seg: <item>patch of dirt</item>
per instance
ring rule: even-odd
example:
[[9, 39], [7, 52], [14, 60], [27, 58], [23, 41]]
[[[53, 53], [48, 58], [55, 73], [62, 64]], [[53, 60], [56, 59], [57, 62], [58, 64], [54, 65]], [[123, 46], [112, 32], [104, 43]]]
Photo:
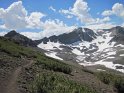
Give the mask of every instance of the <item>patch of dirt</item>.
[[[19, 59], [23, 62], [21, 63], [19, 63], [18, 62], [18, 61], [14, 59], [14, 63], [12, 60], [6, 60], [2, 59], [2, 61], [0, 61], [2, 64], [0, 64], [0, 66], [4, 66], [0, 68], [0, 71], [2, 75], [0, 75], [0, 93], [20, 93], [20, 90], [18, 88], [18, 81], [17, 83], [20, 74], [22, 70], [22, 68], [28, 67], [28, 66], [32, 65], [34, 61], [32, 60], [26, 60], [26, 59], [22, 61], [22, 59]], [[17, 65], [16, 66], [17, 62], [19, 64]], [[0, 56], [0, 58], [4, 58], [2, 57]], [[11, 57], [9, 58], [8, 56], [9, 59], [11, 59]], [[6, 57], [4, 57], [6, 58], [8, 58]], [[13, 62], [14, 64], [12, 64]]]

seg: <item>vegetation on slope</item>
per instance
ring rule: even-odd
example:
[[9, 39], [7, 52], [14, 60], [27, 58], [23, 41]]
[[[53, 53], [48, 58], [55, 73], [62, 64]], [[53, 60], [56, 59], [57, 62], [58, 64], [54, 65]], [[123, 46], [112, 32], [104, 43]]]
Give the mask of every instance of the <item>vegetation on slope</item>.
[[89, 88], [87, 87], [89, 86], [79, 84], [71, 80], [68, 80], [70, 79], [64, 77], [64, 76], [53, 73], [45, 73], [38, 75], [34, 82], [32, 83], [30, 91], [32, 92], [30, 93], [97, 93], [95, 92]]
[[21, 55], [28, 57], [32, 57], [36, 54], [33, 54], [36, 52], [33, 52], [33, 50], [27, 47], [21, 46], [15, 43], [8, 39], [1, 37], [0, 38], [0, 50], [1, 52], [5, 52], [11, 55], [11, 56], [20, 57], [21, 57]]
[[72, 70], [71, 66], [60, 61], [49, 57], [46, 57], [45, 55], [33, 50], [32, 49], [27, 47], [21, 46], [15, 43], [8, 39], [2, 38], [1, 36], [0, 41], [0, 51], [9, 54], [11, 56], [17, 57], [20, 58], [23, 56], [29, 58], [31, 58], [36, 61], [35, 65], [39, 68], [48, 70], [51, 72], [47, 73], [47, 72], [43, 74], [39, 72], [38, 73], [39, 75], [34, 76], [34, 79], [32, 84], [31, 91], [33, 93], [59, 93], [57, 92], [64, 93], [96, 93], [94, 92], [87, 87], [89, 86], [79, 84], [71, 80], [68, 80], [70, 79], [54, 72], [59, 72], [67, 74], [71, 74]]
[[38, 66], [42, 66], [43, 69], [51, 70], [61, 72], [68, 74], [70, 74], [72, 71], [71, 65], [70, 67], [69, 65], [64, 63], [60, 61], [49, 57], [38, 55], [37, 59], [37, 63], [36, 63]]
[[4, 38], [0, 38], [0, 51], [6, 52], [7, 53], [11, 55], [11, 56], [22, 57], [20, 56], [25, 56], [29, 58], [30, 57], [34, 58], [38, 61], [37, 62], [36, 64], [38, 65], [42, 65], [43, 68], [46, 69], [55, 71], [67, 73], [67, 74], [71, 73], [71, 67], [68, 65], [58, 60], [48, 57], [45, 56], [45, 55], [32, 50], [31, 48], [26, 48], [28, 47], [21, 46], [17, 44], [16, 44], [10, 40]]
[[[0, 50], [1, 54], [3, 52], [9, 54], [8, 56], [11, 56], [11, 58], [18, 58], [18, 60], [21, 60], [23, 57], [28, 58], [32, 58], [30, 59], [36, 61], [35, 66], [36, 66], [40, 69], [44, 69], [50, 72], [51, 73], [44, 72], [44, 74], [39, 72], [36, 73], [32, 81], [33, 81], [32, 84], [30, 91], [33, 93], [68, 93], [97, 93], [91, 90], [93, 89], [88, 88], [88, 86], [86, 85], [79, 84], [79, 82], [76, 82], [74, 79], [73, 81], [66, 77], [69, 75], [71, 75], [73, 68], [73, 67], [69, 65], [64, 63], [61, 61], [48, 57], [47, 57], [43, 54], [36, 51], [31, 48], [27, 47], [21, 46], [17, 44], [11, 40], [1, 37], [0, 38]], [[96, 76], [102, 81], [106, 84], [108, 84], [112, 85], [118, 89], [118, 93], [124, 93], [124, 81], [123, 77], [112, 75], [108, 73], [97, 73], [99, 74], [94, 74]], [[4, 61], [3, 64], [6, 64]], [[3, 65], [1, 66], [5, 66], [7, 65]], [[62, 72], [64, 75], [61, 74]], [[3, 58], [2, 60], [4, 60]], [[7, 62], [9, 62], [8, 60]], [[13, 62], [15, 62], [14, 60]], [[29, 71], [31, 71], [30, 69]], [[86, 70], [85, 72], [87, 72]], [[59, 72], [60, 74], [58, 74]], [[92, 74], [94, 73], [90, 73]]]
[[100, 72], [95, 75], [100, 79], [100, 80], [106, 84], [113, 85], [116, 89], [117, 87], [118, 93], [124, 93], [124, 77], [122, 76], [120, 76], [118, 75], [105, 72]]

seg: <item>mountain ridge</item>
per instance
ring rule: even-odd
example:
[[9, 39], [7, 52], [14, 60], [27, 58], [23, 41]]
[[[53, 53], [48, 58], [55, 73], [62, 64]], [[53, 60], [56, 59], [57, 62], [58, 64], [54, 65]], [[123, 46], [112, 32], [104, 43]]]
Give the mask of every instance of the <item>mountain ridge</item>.
[[83, 28], [79, 27], [80, 28], [75, 29], [71, 32], [70, 33], [66, 33], [59, 35], [58, 36], [54, 35], [48, 38], [46, 37], [42, 39], [38, 40], [36, 40], [37, 44], [42, 43], [40, 42], [46, 43], [50, 41], [53, 42], [58, 42], [66, 44], [70, 44], [78, 41], [89, 41], [89, 42], [93, 40], [95, 37], [96, 39], [96, 36], [97, 34], [93, 32], [93, 30], [87, 28]]
[[18, 33], [14, 30], [11, 31], [4, 35], [4, 37], [14, 40], [16, 43], [26, 46], [30, 46], [35, 47], [37, 46], [35, 42], [34, 41], [30, 39], [25, 36]]

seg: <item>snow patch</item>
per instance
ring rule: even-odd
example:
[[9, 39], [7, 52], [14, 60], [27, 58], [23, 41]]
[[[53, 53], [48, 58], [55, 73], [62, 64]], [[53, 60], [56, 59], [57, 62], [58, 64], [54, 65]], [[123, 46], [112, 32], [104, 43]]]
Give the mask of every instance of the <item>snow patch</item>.
[[82, 61], [84, 60], [86, 56], [77, 56], [76, 59], [77, 57], [77, 62]]
[[105, 71], [107, 70], [100, 69], [96, 69], [99, 71]]
[[50, 52], [52, 53], [45, 53], [45, 55], [59, 60], [63, 60], [63, 59], [55, 55], [58, 53], [54, 52]]
[[124, 54], [120, 54], [120, 56], [124, 56]]
[[116, 58], [112, 56], [110, 56], [106, 58], [111, 59]]
[[75, 48], [75, 49], [72, 50], [72, 54], [73, 53], [77, 55], [84, 55], [84, 52], [82, 52], [79, 50]]
[[98, 65], [102, 65], [110, 69], [111, 69], [124, 73], [124, 69], [119, 69], [118, 67], [118, 69], [115, 67], [119, 66], [124, 67], [124, 65], [119, 64], [115, 64], [112, 62], [105, 61], [103, 60], [99, 60], [101, 61], [93, 62], [89, 62], [79, 63], [80, 65], [87, 66], [91, 66]]
[[119, 44], [114, 47], [124, 47], [124, 45], [120, 44]]
[[46, 50], [53, 50], [57, 48], [57, 49], [62, 50], [64, 48], [60, 48], [61, 45], [63, 45], [58, 42], [56, 43], [52, 42], [48, 41], [50, 42], [47, 42], [47, 44], [44, 44], [43, 42], [37, 46], [40, 48]]

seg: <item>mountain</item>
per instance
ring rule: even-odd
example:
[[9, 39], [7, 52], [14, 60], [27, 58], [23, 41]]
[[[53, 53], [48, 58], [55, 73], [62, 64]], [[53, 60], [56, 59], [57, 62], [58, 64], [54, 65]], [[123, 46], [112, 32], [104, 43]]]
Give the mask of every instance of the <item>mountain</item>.
[[114, 41], [118, 43], [119, 45], [119, 43], [124, 44], [124, 28], [119, 26], [115, 27], [109, 30], [113, 32], [112, 33], [113, 39], [110, 41]]
[[4, 36], [5, 37], [13, 40], [17, 43], [25, 46], [29, 46], [36, 47], [36, 43], [32, 40], [20, 34], [13, 30], [14, 31], [11, 31]]
[[40, 40], [36, 40], [37, 44], [41, 43], [42, 42], [46, 44], [46, 43], [50, 41], [51, 42], [59, 42], [63, 44], [70, 44], [80, 41], [86, 41], [91, 42], [95, 37], [96, 39], [97, 34], [93, 32], [93, 30], [87, 28], [83, 28], [83, 30], [80, 26], [80, 28], [78, 28], [73, 31], [69, 33], [65, 33], [61, 35], [57, 36], [55, 36], [55, 35], [48, 38], [46, 37]]
[[[119, 26], [109, 29], [105, 30], [103, 30], [93, 31], [93, 30], [86, 28], [78, 28], [69, 33], [65, 33], [58, 36], [52, 36], [48, 38], [46, 37], [38, 41], [36, 41], [38, 45], [38, 47], [46, 51], [44, 53], [48, 56], [61, 60], [75, 62], [88, 68], [90, 67], [91, 70], [99, 70], [99, 68], [102, 70], [106, 70], [104, 69], [106, 68], [113, 69], [120, 72], [124, 73], [124, 64], [123, 60], [124, 56], [124, 47], [123, 43], [124, 33], [124, 28]], [[100, 68], [102, 65], [102, 69]], [[103, 68], [104, 66], [105, 68]], [[99, 65], [101, 66], [98, 66]]]
[[67, 92], [68, 93], [123, 93], [124, 91], [123, 86], [124, 82], [122, 73], [121, 76], [117, 74], [117, 76], [113, 70], [110, 74], [109, 70], [106, 72], [100, 72], [102, 71], [97, 72], [93, 72], [88, 70], [82, 66], [79, 65], [75, 63], [66, 61], [62, 61], [45, 56], [44, 54], [38, 51], [31, 47], [26, 47], [22, 45], [15, 43], [15, 40], [9, 39], [5, 37], [0, 37], [0, 92], [3, 93], [14, 93], [63, 93]]

